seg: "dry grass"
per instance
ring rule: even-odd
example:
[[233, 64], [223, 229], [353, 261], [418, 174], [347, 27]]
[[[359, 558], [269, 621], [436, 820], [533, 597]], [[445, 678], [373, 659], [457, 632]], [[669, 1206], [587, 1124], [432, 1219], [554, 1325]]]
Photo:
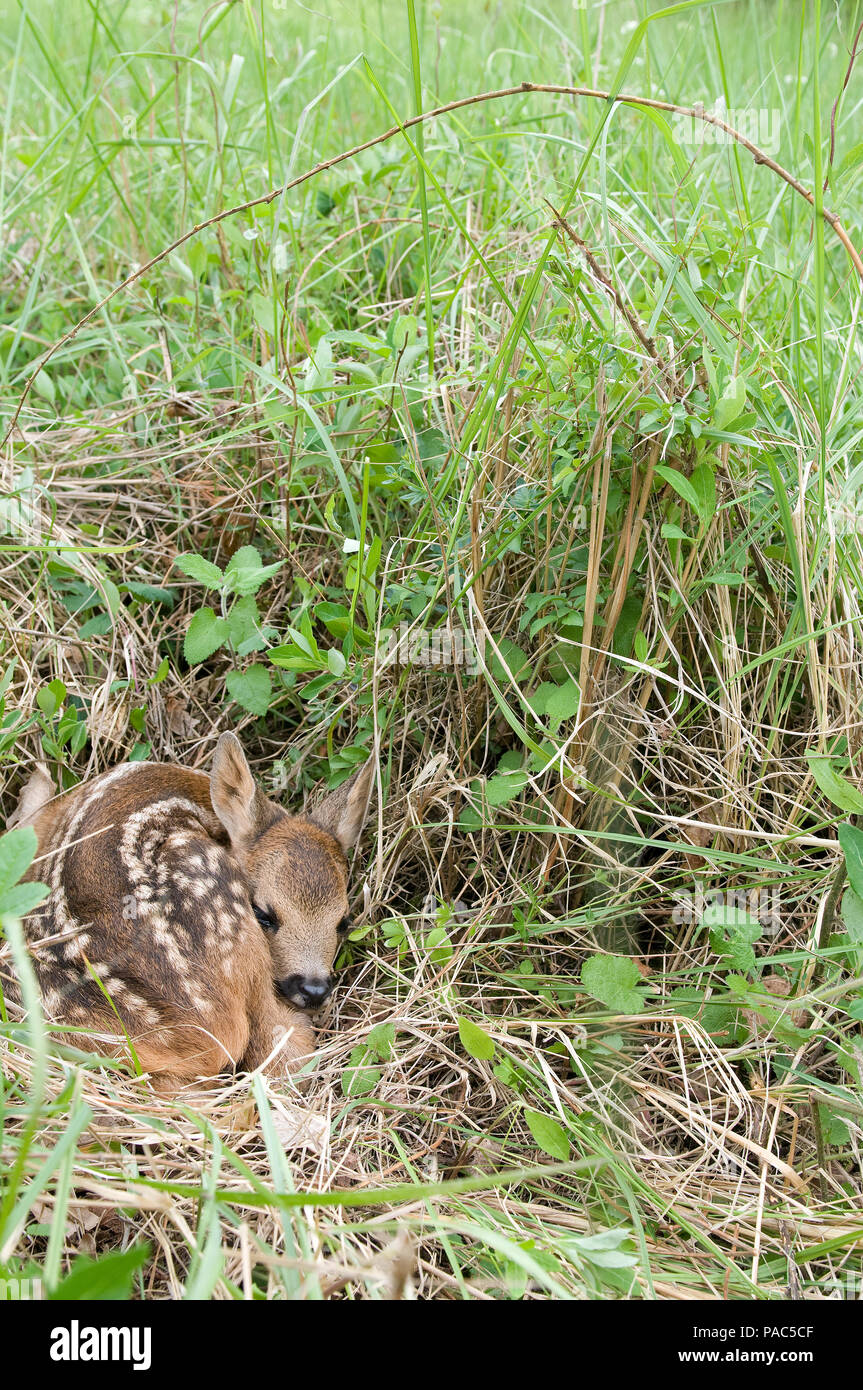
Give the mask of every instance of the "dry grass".
[[[367, 698], [383, 725], [385, 798], [370, 826], [357, 890], [360, 929], [325, 1026], [310, 1088], [303, 1100], [274, 1096], [269, 1147], [244, 1082], [189, 1100], [183, 1115], [140, 1083], [93, 1063], [50, 1062], [46, 1120], [37, 1151], [49, 1154], [66, 1126], [69, 1090], [91, 1113], [64, 1185], [64, 1253], [107, 1250], [143, 1237], [153, 1246], [140, 1294], [169, 1298], [205, 1277], [213, 1297], [285, 1292], [291, 1296], [462, 1297], [583, 1295], [598, 1287], [597, 1272], [574, 1238], [611, 1226], [630, 1231], [639, 1257], [619, 1291], [702, 1298], [793, 1292], [790, 1280], [842, 1275], [844, 1248], [788, 1275], [801, 1248], [856, 1234], [849, 1207], [859, 1201], [859, 1112], [820, 1033], [836, 1008], [810, 991], [797, 968], [815, 934], [834, 842], [809, 811], [813, 791], [801, 752], [821, 726], [855, 735], [854, 663], [844, 650], [837, 684], [838, 635], [800, 666], [801, 695], [789, 713], [771, 695], [773, 664], [755, 666], [734, 635], [741, 620], [768, 647], [779, 639], [770, 604], [757, 590], [707, 589], [670, 616], [660, 594], [678, 587], [655, 540], [656, 506], [646, 514], [647, 622], [672, 656], [662, 675], [617, 665], [596, 645], [593, 714], [561, 747], [562, 762], [533, 777], [509, 811], [471, 832], [460, 821], [489, 738], [503, 723], [486, 684], [419, 669], [369, 666], [367, 681], [340, 700], [342, 738]], [[8, 706], [33, 710], [36, 688], [57, 677], [89, 708], [90, 746], [75, 772], [92, 776], [128, 748], [128, 713], [163, 653], [184, 634], [195, 588], [171, 569], [177, 549], [198, 549], [221, 562], [238, 543], [268, 534], [256, 514], [255, 487], [275, 470], [248, 405], [208, 419], [157, 400], [148, 406], [97, 414], [85, 427], [26, 433], [26, 452], [56, 503], [52, 537], [70, 548], [110, 544], [113, 581], [170, 585], [177, 606], [125, 608], [111, 632], [79, 642], [74, 621], [38, 575], [42, 554], [8, 563], [0, 579], [17, 666]], [[735, 1023], [707, 1031], [702, 1006], [680, 1013], [673, 990], [689, 984], [706, 1000], [723, 985], [702, 930], [672, 924], [675, 894], [703, 878], [707, 848], [729, 884], [781, 886], [781, 930], [767, 943], [759, 1010], [756, 985]], [[147, 731], [156, 756], [205, 767], [223, 723], [220, 671], [171, 664], [166, 680], [147, 691]], [[578, 983], [581, 966], [629, 918], [643, 975], [653, 992], [650, 1010], [631, 1019], [593, 1011]], [[292, 516], [289, 568], [267, 590], [268, 621], [283, 623], [296, 573], [322, 587], [332, 560], [314, 519]], [[510, 634], [537, 572], [524, 554], [485, 570], [481, 617], [497, 636]], [[292, 746], [304, 781], [321, 752], [320, 731], [299, 725], [289, 739], [250, 720], [242, 736], [264, 780]], [[395, 1045], [369, 1095], [345, 1096], [343, 1078], [354, 1051], [381, 1022], [395, 1026]], [[583, 1165], [547, 1174], [526, 1120], [526, 1104], [561, 1120]], [[844, 1159], [825, 1156], [816, 1102], [839, 1096], [850, 1140]], [[7, 1144], [31, 1078], [27, 1047], [3, 1044], [11, 1090]], [[471, 1058], [459, 1041], [458, 1016], [481, 1020], [496, 1044], [495, 1066]], [[460, 906], [443, 953], [428, 948], [429, 899]], [[218, 1274], [211, 1273], [198, 1185], [217, 1189]], [[698, 551], [698, 569], [707, 574], [728, 547], [726, 510]], [[7, 810], [38, 741], [35, 729], [19, 742], [23, 758], [7, 780]], [[43, 1236], [23, 1232], [5, 1255], [37, 1256]], [[828, 615], [836, 592], [828, 571], [812, 607]], [[298, 1112], [316, 1116], [308, 1145], [291, 1137]], [[79, 576], [99, 583], [98, 559], [75, 552]], [[279, 1209], [274, 1192], [311, 1193], [302, 1205]], [[404, 925], [400, 945], [373, 927], [384, 919]], [[409, 583], [411, 557], [394, 559], [389, 577]], [[506, 421], [511, 440], [529, 423], [525, 406]], [[580, 761], [592, 769], [593, 794], [571, 777]], [[48, 1223], [59, 1197], [46, 1192], [35, 1215]], [[612, 874], [585, 898], [585, 879], [610, 866]], [[258, 471], [236, 488], [235, 476], [252, 457]], [[289, 1166], [271, 1144], [275, 1132], [288, 1141]]]
[[[343, 748], [380, 750], [380, 787], [357, 860], [353, 932], [303, 1096], [245, 1077], [170, 1103], [123, 1067], [44, 1042], [36, 1019], [2, 1025], [0, 1271], [36, 1267], [53, 1287], [76, 1257], [150, 1245], [133, 1293], [139, 1298], [780, 1298], [860, 1292], [862, 949], [843, 913], [838, 805], [818, 789], [806, 755], [817, 751], [859, 783], [863, 692], [861, 531], [838, 523], [857, 486], [860, 297], [843, 249], [798, 193], [821, 185], [806, 54], [841, 84], [845, 69], [807, 27], [777, 34], [753, 4], [751, 42], [731, 6], [652, 32], [638, 59], [653, 113], [591, 105], [518, 90], [524, 76], [596, 85], [615, 73], [629, 30], [579, 9], [579, 43], [554, 5], [484, 9], [480, 39], [451, 5], [423, 39], [425, 107], [465, 96], [464, 54], [495, 52], [495, 82], [517, 84], [513, 98], [450, 113], [426, 127], [422, 151], [398, 138], [342, 163], [341, 154], [413, 108], [415, 72], [390, 63], [389, 35], [363, 75], [346, 64], [377, 38], [344, 25], [296, 54], [301, 81], [266, 90], [270, 13], [245, 26], [245, 7], [208, 10], [207, 29], [175, 31], [99, 32], [93, 42], [117, 81], [86, 127], [63, 107], [40, 131], [41, 95], [72, 59], [26, 32], [21, 46], [35, 74], [8, 148], [22, 162], [0, 275], [12, 409], [36, 357], [149, 256], [160, 262], [56, 354], [3, 452], [3, 492], [32, 468], [44, 503], [40, 527], [0, 539], [3, 665], [9, 676], [0, 719], [0, 807], [8, 817], [27, 772], [44, 756], [68, 786], [136, 753], [207, 769], [219, 733], [234, 726], [267, 790], [298, 803], [344, 770]], [[277, 671], [268, 715], [255, 719], [230, 700], [225, 679], [244, 660], [226, 650], [190, 667], [182, 643], [203, 592], [174, 565], [189, 550], [221, 564], [248, 543], [283, 566], [258, 594], [263, 623], [284, 634], [307, 614], [325, 651], [341, 644], [317, 613], [322, 600], [351, 610], [345, 674], [329, 684]], [[783, 184], [727, 147], [683, 148], [658, 115], [713, 89], [717, 70], [734, 74], [735, 100], [780, 106]], [[422, 637], [451, 624], [485, 649], [479, 672], [383, 662], [376, 640], [404, 620]], [[853, 245], [860, 245], [849, 120], [840, 108], [829, 196]], [[707, 929], [704, 894], [759, 894], [770, 910], [748, 955], [738, 921]], [[78, 748], [63, 743], [38, 698], [57, 679], [87, 730]], [[262, 204], [160, 257], [202, 209], [212, 218], [252, 197]], [[638, 972], [608, 1002], [584, 965], [612, 955]], [[277, 202], [261, 191], [325, 158], [332, 168]], [[344, 540], [381, 548], [367, 585], [357, 581]], [[90, 161], [80, 209], [59, 152]], [[435, 310], [431, 374], [424, 308]], [[745, 408], [725, 409], [745, 381]]]

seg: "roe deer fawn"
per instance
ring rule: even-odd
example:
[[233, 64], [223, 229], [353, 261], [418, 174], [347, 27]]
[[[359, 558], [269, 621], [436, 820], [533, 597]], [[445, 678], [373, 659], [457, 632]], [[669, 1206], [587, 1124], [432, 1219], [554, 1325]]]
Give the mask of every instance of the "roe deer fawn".
[[283, 1074], [292, 1062], [314, 1050], [308, 1013], [330, 994], [332, 968], [340, 937], [349, 928], [346, 853], [358, 838], [375, 768], [371, 759], [308, 816], [290, 816], [256, 785], [238, 739], [228, 732], [219, 739], [210, 776], [169, 764], [133, 763], [119, 766], [51, 801], [51, 780], [40, 773], [23, 792], [18, 819], [30, 821], [37, 834], [40, 858], [28, 876], [49, 882], [52, 895], [24, 922], [47, 1015], [56, 1022], [118, 1035], [118, 1017], [143, 1067], [163, 1090], [237, 1066], [249, 1071], [264, 1063], [282, 1042], [269, 1070]]

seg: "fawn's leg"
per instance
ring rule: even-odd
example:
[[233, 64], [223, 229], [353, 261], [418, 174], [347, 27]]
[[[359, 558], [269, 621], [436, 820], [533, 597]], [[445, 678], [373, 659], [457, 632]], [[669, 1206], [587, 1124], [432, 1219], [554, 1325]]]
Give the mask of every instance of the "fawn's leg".
[[[278, 999], [273, 992], [272, 984], [268, 981], [268, 989], [259, 1001], [252, 1017], [249, 1041], [242, 1063], [243, 1070], [251, 1071], [267, 1062], [266, 1073], [273, 1078], [283, 1078], [295, 1071], [300, 1061], [313, 1053], [315, 1045], [314, 1034], [310, 1021], [304, 1014]], [[281, 1046], [275, 1056], [268, 1060], [280, 1042]]]

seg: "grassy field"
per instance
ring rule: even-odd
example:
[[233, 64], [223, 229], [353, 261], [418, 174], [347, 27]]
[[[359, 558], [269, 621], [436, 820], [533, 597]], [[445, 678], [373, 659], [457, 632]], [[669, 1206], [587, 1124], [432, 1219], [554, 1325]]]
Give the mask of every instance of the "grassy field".
[[[236, 728], [265, 787], [295, 804], [379, 749], [380, 781], [355, 866], [355, 922], [303, 1099], [254, 1076], [168, 1104], [125, 1064], [53, 1042], [37, 1008], [0, 1010], [0, 1277], [40, 1277], [46, 1290], [150, 1298], [765, 1299], [859, 1295], [861, 1272], [863, 912], [861, 435], [861, 75], [850, 62], [863, 5], [742, 1], [657, 8], [642, 0], [359, 3], [183, 5], [22, 1], [0, 20], [3, 128], [0, 180], [0, 691], [0, 783], [4, 821], [37, 760], [65, 787], [129, 757], [208, 767], [220, 732]], [[26, 987], [20, 837], [0, 842], [0, 979], [15, 956]]]

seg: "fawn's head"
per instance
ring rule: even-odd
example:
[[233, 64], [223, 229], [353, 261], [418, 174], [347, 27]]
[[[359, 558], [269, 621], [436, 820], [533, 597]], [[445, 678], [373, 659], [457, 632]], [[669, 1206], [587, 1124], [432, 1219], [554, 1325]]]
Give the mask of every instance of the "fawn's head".
[[347, 890], [348, 876], [347, 852], [358, 838], [374, 771], [371, 759], [317, 806], [310, 817], [292, 816], [268, 798], [254, 780], [238, 739], [228, 732], [219, 739], [210, 780], [212, 808], [227, 831], [234, 854], [245, 877], [253, 910], [270, 942], [276, 988], [296, 1007], [312, 1009], [324, 1002], [332, 987], [332, 967], [341, 939], [349, 927]]

